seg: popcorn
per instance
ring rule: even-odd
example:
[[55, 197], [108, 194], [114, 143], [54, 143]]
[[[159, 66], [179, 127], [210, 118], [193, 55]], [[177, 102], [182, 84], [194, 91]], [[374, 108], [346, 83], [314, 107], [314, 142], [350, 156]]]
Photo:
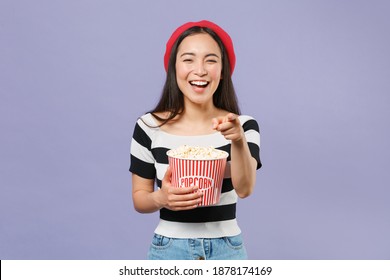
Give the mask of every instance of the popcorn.
[[206, 147], [184, 145], [175, 149], [169, 150], [167, 153], [168, 156], [177, 158], [188, 159], [196, 159], [200, 160], [217, 159], [225, 158], [229, 155], [224, 151], [220, 150], [210, 147], [212, 146]]
[[182, 188], [196, 186], [203, 194], [198, 206], [206, 206], [218, 204], [220, 200], [227, 159], [229, 154], [227, 152], [210, 147], [204, 147], [184, 145], [175, 149], [169, 150], [167, 153], [169, 164], [172, 170], [171, 183], [173, 187]]

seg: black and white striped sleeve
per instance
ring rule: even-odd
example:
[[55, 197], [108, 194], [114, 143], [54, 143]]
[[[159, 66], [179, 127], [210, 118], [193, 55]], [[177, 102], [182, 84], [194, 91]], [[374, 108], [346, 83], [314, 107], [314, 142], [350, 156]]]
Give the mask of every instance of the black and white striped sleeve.
[[247, 142], [251, 153], [252, 157], [256, 159], [257, 163], [257, 169], [261, 168], [262, 164], [260, 158], [260, 135], [259, 126], [256, 120], [251, 117], [247, 116], [242, 116], [241, 120]]
[[144, 178], [149, 179], [155, 179], [156, 173], [155, 164], [155, 160], [152, 154], [151, 149], [152, 141], [146, 130], [147, 130], [147, 126], [139, 120], [136, 124], [134, 130], [133, 137], [131, 142], [130, 157], [130, 167], [129, 171]]

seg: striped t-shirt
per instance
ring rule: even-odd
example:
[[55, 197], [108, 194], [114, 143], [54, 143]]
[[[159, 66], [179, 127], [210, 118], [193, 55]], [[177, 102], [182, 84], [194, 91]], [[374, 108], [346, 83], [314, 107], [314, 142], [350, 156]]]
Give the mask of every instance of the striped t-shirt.
[[[165, 132], [158, 127], [154, 117], [150, 114], [146, 114], [139, 119], [136, 124], [131, 144], [131, 156], [130, 172], [147, 179], [154, 179], [159, 189], [168, 165], [168, 158], [166, 153], [169, 149], [173, 149], [182, 145], [199, 146], [212, 146], [230, 153], [231, 141], [226, 139], [218, 132], [206, 135], [192, 136], [187, 136], [175, 135]], [[223, 183], [220, 201], [218, 204], [212, 206], [200, 207], [190, 210], [180, 211], [173, 211], [163, 208], [160, 211], [160, 220], [155, 233], [169, 237], [178, 238], [214, 238], [238, 235], [241, 231], [236, 222], [236, 205], [238, 197], [233, 187], [230, 172], [230, 163], [231, 159], [229, 155], [227, 162]], [[257, 168], [261, 167], [260, 155], [259, 154], [260, 140], [259, 127], [255, 119], [249, 116], [241, 115], [239, 119], [245, 133], [245, 135], [251, 154], [257, 161]]]

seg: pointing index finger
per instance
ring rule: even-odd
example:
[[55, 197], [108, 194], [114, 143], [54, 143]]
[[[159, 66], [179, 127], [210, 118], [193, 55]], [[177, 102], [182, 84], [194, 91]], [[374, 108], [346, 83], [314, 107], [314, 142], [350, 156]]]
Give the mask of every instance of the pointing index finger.
[[237, 119], [237, 115], [232, 113], [229, 113], [227, 116], [228, 121], [235, 121]]

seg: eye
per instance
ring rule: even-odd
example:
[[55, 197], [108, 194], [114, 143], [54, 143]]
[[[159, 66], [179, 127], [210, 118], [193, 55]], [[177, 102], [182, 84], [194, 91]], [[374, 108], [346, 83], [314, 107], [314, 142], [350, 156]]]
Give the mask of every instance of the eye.
[[183, 62], [185, 62], [189, 63], [193, 61], [192, 59], [186, 58], [188, 59], [183, 59]]

